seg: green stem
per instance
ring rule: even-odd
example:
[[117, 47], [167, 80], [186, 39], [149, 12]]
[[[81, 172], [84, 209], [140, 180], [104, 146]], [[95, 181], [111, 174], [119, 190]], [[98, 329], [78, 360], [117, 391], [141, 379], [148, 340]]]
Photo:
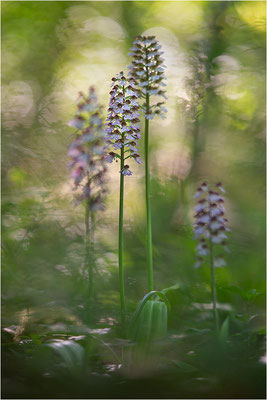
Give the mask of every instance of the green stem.
[[93, 282], [94, 254], [94, 240], [93, 235], [94, 231], [93, 222], [93, 215], [90, 211], [90, 206], [89, 202], [86, 202], [85, 209], [85, 236], [86, 258], [86, 266], [88, 270], [89, 284], [88, 294], [88, 298], [89, 302], [93, 296], [93, 286], [94, 286]]
[[[123, 211], [124, 189], [124, 177], [123, 173], [120, 173], [120, 192], [119, 215], [119, 270], [120, 288], [120, 292], [121, 314], [121, 320], [122, 326], [124, 329], [125, 325], [125, 319], [126, 309], [125, 304], [124, 283], [124, 279], [123, 256]], [[124, 147], [122, 147], [121, 150], [121, 158], [120, 162], [121, 170], [123, 169], [124, 165]]]
[[[150, 193], [150, 184], [149, 161], [149, 119], [145, 119], [145, 174], [146, 196], [146, 213], [147, 235], [147, 251], [148, 273], [148, 290], [151, 291], [153, 290], [153, 266], [152, 243], [152, 239], [151, 216]], [[149, 94], [146, 94], [146, 112], [150, 111], [149, 110]]]
[[89, 274], [89, 298], [91, 299], [94, 295], [94, 270], [95, 262], [94, 243], [94, 214], [95, 213], [91, 212], [90, 221], [90, 255]]
[[216, 291], [215, 284], [214, 265], [213, 248], [213, 244], [211, 240], [211, 235], [209, 239], [210, 255], [210, 264], [211, 284], [212, 292], [213, 310], [214, 316], [215, 326], [217, 333], [219, 330], [219, 320], [216, 303]]

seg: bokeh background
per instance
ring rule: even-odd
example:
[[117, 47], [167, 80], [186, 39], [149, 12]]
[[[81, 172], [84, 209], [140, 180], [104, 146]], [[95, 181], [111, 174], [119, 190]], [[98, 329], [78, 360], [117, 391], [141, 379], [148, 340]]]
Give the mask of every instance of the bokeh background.
[[[88, 324], [109, 331], [119, 318], [117, 246], [119, 183], [118, 165], [114, 163], [109, 168], [108, 193], [104, 211], [97, 214], [96, 243], [97, 265], [96, 272], [96, 299], [90, 324], [85, 310], [88, 282], [84, 269], [84, 207], [73, 205], [73, 194], [67, 155], [73, 131], [67, 124], [75, 112], [75, 101], [80, 90], [86, 92], [91, 84], [95, 87], [100, 101], [106, 110], [111, 78], [122, 70], [126, 71], [130, 60], [128, 53], [136, 34], [156, 35], [164, 51], [167, 81], [167, 119], [151, 121], [150, 136], [152, 188], [152, 211], [155, 281], [157, 291], [175, 285], [172, 291], [173, 312], [169, 322], [170, 331], [175, 337], [188, 328], [197, 329], [212, 323], [208, 265], [195, 270], [195, 244], [192, 227], [194, 202], [192, 196], [197, 185], [204, 180], [210, 183], [222, 182], [227, 192], [226, 208], [231, 230], [229, 237], [230, 254], [226, 256], [227, 266], [216, 270], [218, 297], [222, 312], [227, 309], [234, 315], [254, 315], [252, 331], [260, 331], [264, 328], [265, 282], [265, 62], [266, 3], [262, 1], [109, 1], [59, 1], [2, 1], [2, 15], [2, 325], [20, 340], [40, 334], [45, 330], [64, 330], [68, 326], [82, 327]], [[125, 255], [127, 308], [129, 317], [147, 290], [145, 240], [144, 164], [133, 166], [134, 174], [125, 180]], [[5, 389], [8, 397], [27, 390], [19, 380], [10, 354]], [[198, 112], [197, 119], [183, 105], [196, 103]], [[196, 84], [201, 86], [201, 98]], [[143, 156], [143, 139], [140, 148]]]

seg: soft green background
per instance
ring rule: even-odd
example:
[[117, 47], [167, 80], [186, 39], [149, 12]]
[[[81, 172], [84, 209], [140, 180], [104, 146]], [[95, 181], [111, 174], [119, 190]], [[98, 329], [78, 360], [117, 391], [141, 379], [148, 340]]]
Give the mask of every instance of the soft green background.
[[[151, 124], [152, 207], [155, 283], [157, 290], [176, 284], [187, 293], [176, 298], [170, 326], [175, 334], [187, 327], [198, 327], [202, 317], [189, 318], [186, 311], [192, 302], [210, 304], [209, 271], [207, 265], [197, 271], [193, 267], [195, 258], [192, 225], [193, 191], [203, 179], [212, 183], [222, 181], [227, 191], [227, 214], [232, 231], [229, 236], [231, 253], [227, 257], [227, 267], [216, 271], [219, 303], [226, 303], [233, 313], [242, 314], [246, 306], [238, 292], [256, 289], [259, 294], [253, 303], [251, 312], [260, 315], [256, 327], [263, 328], [265, 277], [265, 2], [162, 1], [86, 2], [3, 1], [2, 6], [2, 283], [2, 326], [20, 325], [26, 312], [32, 319], [31, 331], [38, 330], [39, 324], [51, 325], [70, 321], [78, 325], [85, 321], [83, 313], [87, 284], [81, 268], [84, 260], [84, 208], [72, 204], [73, 195], [67, 156], [72, 130], [66, 124], [73, 116], [78, 90], [86, 91], [91, 84], [95, 86], [101, 103], [107, 108], [110, 79], [129, 64], [128, 50], [137, 34], [155, 34], [162, 45], [166, 61], [168, 112], [166, 120], [154, 120]], [[98, 214], [96, 238], [97, 263], [96, 290], [98, 302], [96, 322], [104, 316], [118, 319], [119, 310], [117, 250], [119, 166], [115, 163], [109, 168], [109, 180], [105, 211]], [[147, 289], [146, 274], [144, 180], [144, 164], [133, 166], [134, 175], [125, 179], [125, 257], [127, 306], [130, 314]], [[200, 149], [192, 160], [193, 138], [179, 103], [179, 97], [187, 98], [185, 81], [190, 74], [189, 56], [199, 47], [208, 57], [209, 79], [212, 84], [208, 89], [206, 103], [198, 122]], [[194, 178], [188, 178], [191, 163], [196, 166]]]

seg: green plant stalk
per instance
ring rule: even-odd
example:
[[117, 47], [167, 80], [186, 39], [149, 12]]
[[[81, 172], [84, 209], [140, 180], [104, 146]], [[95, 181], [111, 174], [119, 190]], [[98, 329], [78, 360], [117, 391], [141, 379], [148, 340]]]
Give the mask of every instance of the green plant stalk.
[[213, 244], [211, 240], [211, 235], [209, 239], [210, 255], [210, 265], [211, 285], [212, 293], [213, 311], [214, 315], [215, 327], [217, 334], [219, 331], [219, 320], [217, 308], [216, 303], [216, 293], [215, 282], [214, 265], [213, 248]]
[[[150, 193], [150, 183], [149, 160], [149, 120], [145, 118], [145, 175], [146, 197], [146, 214], [147, 236], [147, 248], [148, 282], [148, 291], [152, 291], [154, 286], [153, 281], [153, 264], [152, 243], [152, 239], [151, 216]], [[149, 112], [149, 94], [146, 94], [146, 111]]]
[[[123, 329], [125, 326], [125, 322], [126, 322], [125, 318], [126, 312], [125, 300], [124, 283], [124, 278], [123, 255], [123, 217], [124, 195], [124, 177], [123, 173], [120, 173], [120, 192], [119, 215], [119, 271], [120, 289], [120, 293], [121, 315], [121, 322]], [[124, 149], [122, 146], [121, 151], [121, 159], [120, 164], [121, 170], [123, 169], [124, 165]]]
[[86, 265], [88, 269], [89, 284], [88, 293], [88, 297], [89, 303], [92, 298], [94, 293], [94, 276], [93, 278], [94, 272], [94, 218], [93, 213], [90, 212], [90, 206], [89, 202], [86, 202], [85, 209], [85, 229], [86, 233], [85, 237], [86, 255]]
[[94, 212], [91, 212], [90, 219], [90, 255], [89, 274], [90, 278], [89, 283], [89, 297], [90, 299], [94, 297], [94, 275], [95, 261], [94, 242], [94, 231], [95, 225], [94, 216]]

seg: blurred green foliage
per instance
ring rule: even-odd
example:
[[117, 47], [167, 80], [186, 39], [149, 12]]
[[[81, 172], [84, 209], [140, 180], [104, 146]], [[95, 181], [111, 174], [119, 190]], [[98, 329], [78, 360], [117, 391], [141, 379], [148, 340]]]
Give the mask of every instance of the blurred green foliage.
[[[181, 398], [264, 398], [265, 256], [265, 29], [265, 1], [148, 1], [89, 2], [69, 1], [2, 1], [2, 285], [3, 397], [8, 398], [168, 397]], [[88, 279], [84, 266], [84, 211], [82, 206], [74, 207], [66, 153], [71, 140], [72, 130], [65, 124], [74, 115], [76, 94], [94, 84], [104, 106], [107, 107], [110, 78], [129, 64], [128, 51], [135, 36], [144, 32], [156, 35], [163, 46], [166, 60], [168, 84], [167, 120], [151, 122], [152, 209], [155, 282], [157, 291], [164, 289], [172, 307], [168, 323], [168, 338], [159, 343], [158, 350], [148, 356], [137, 354], [134, 364], [131, 358], [132, 344], [120, 334], [117, 252], [118, 202], [118, 170], [116, 165], [110, 167], [109, 195], [106, 200], [106, 210], [97, 216], [96, 249], [96, 297], [93, 304], [87, 303]], [[211, 182], [222, 181], [227, 190], [227, 212], [232, 231], [229, 236], [231, 253], [227, 257], [227, 267], [215, 271], [222, 333], [220, 345], [214, 338], [208, 265], [198, 270], [193, 268], [195, 257], [192, 224], [193, 191], [202, 179]], [[125, 207], [125, 255], [128, 320], [146, 291], [144, 171], [141, 165], [126, 182]], [[191, 75], [190, 57], [201, 52], [207, 56], [208, 85], [198, 122], [189, 123], [179, 104], [179, 98], [187, 98], [186, 78]]]

